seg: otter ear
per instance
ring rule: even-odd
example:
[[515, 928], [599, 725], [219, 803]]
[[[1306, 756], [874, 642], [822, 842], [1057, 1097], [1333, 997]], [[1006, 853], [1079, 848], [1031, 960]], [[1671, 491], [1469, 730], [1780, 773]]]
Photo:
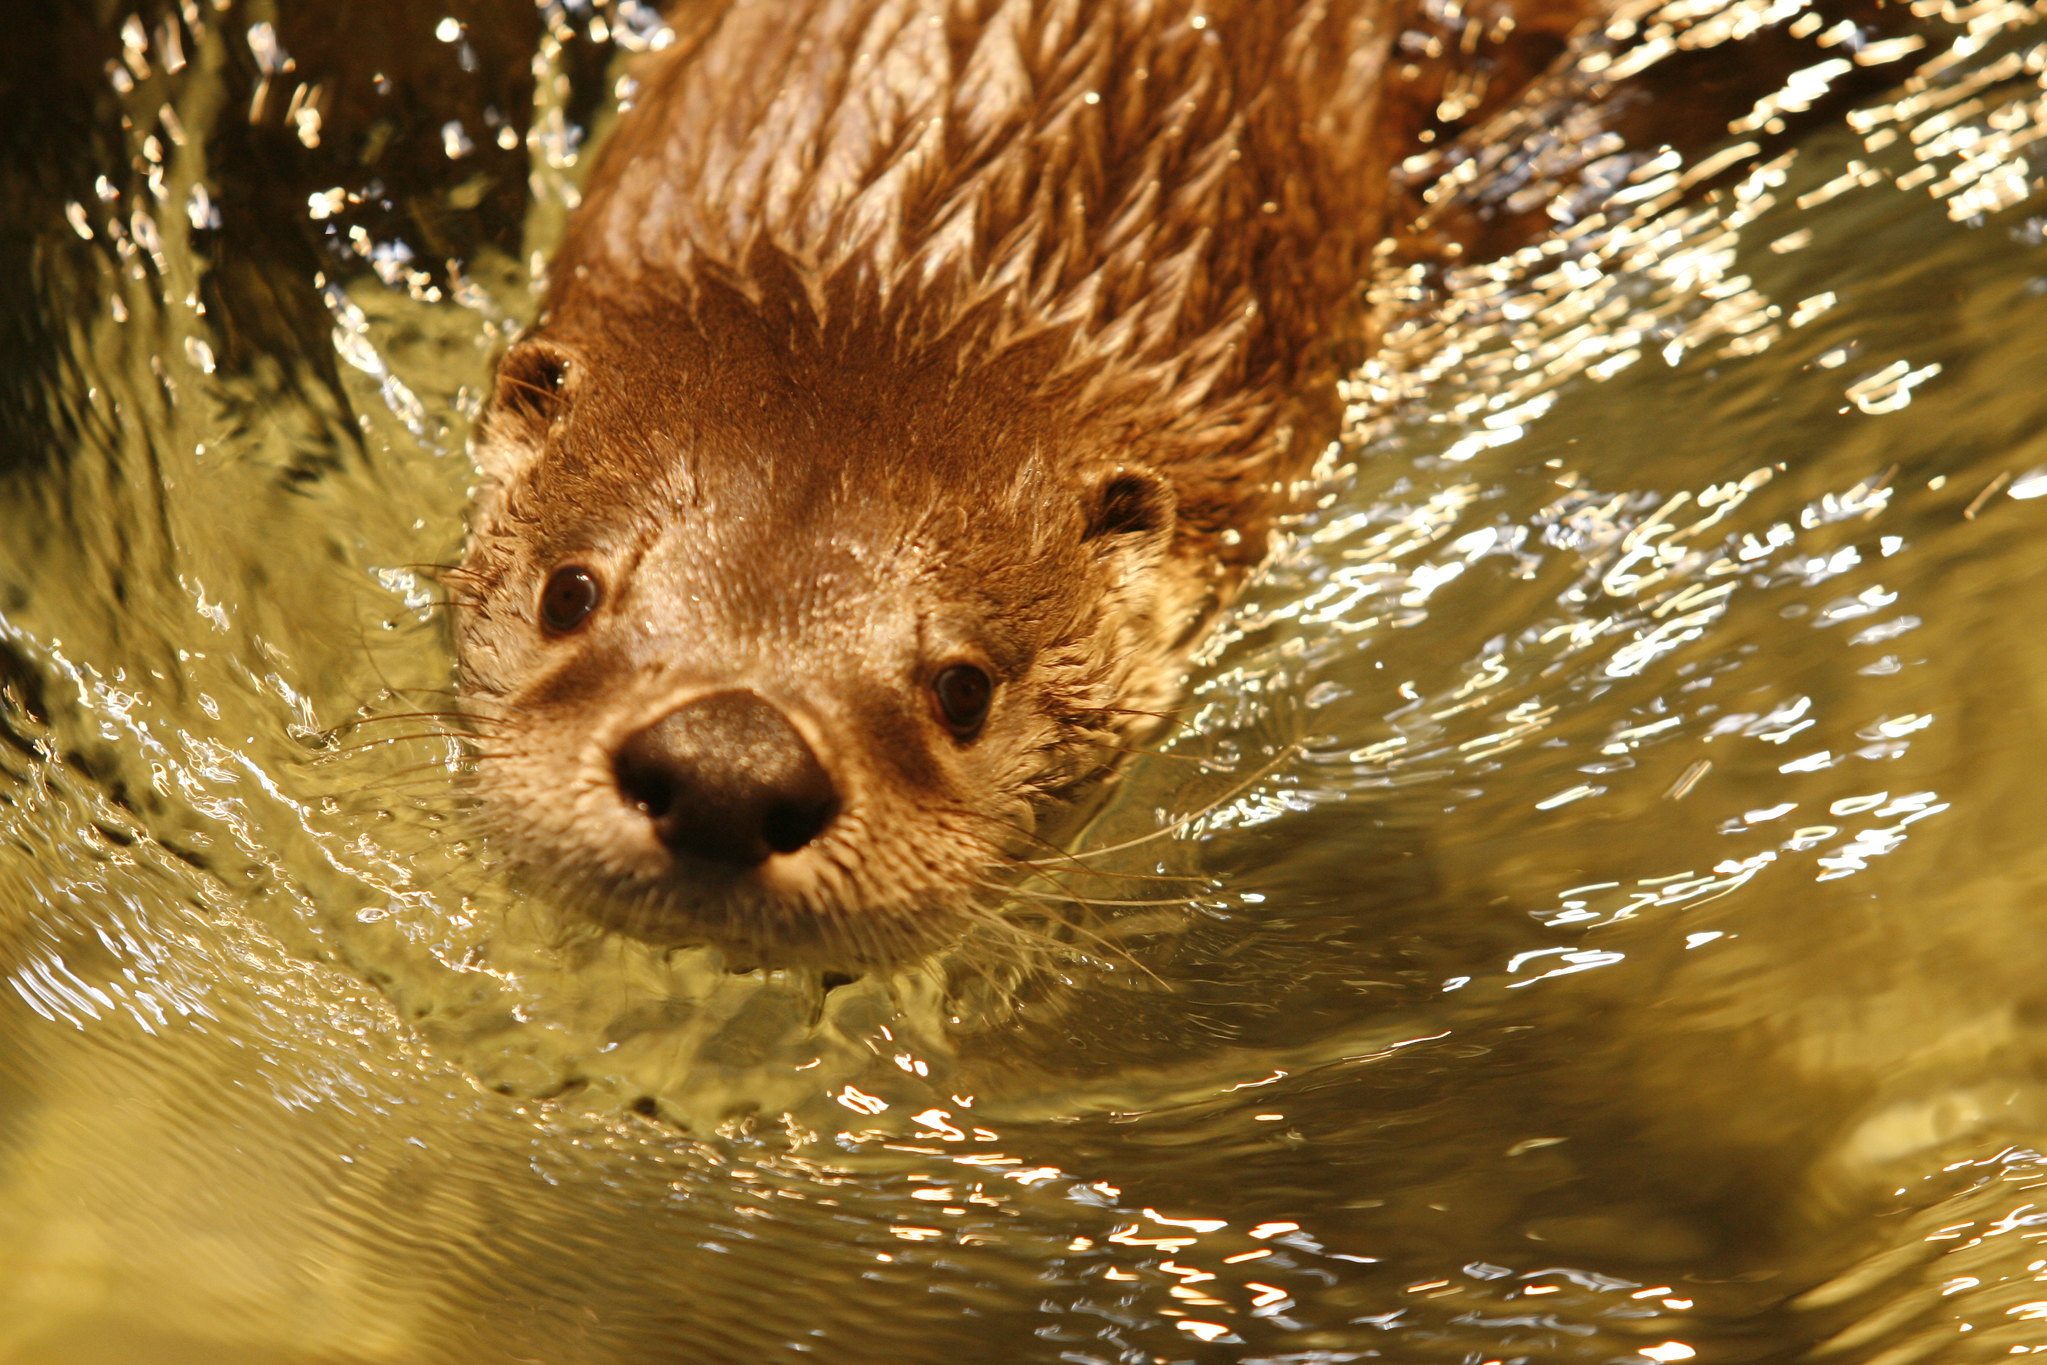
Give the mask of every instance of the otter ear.
[[1122, 467], [1095, 478], [1086, 499], [1087, 519], [1083, 540], [1105, 542], [1105, 546], [1160, 545], [1170, 538], [1176, 522], [1177, 500], [1169, 484], [1154, 472]]
[[530, 336], [515, 343], [502, 356], [497, 364], [489, 418], [494, 431], [537, 440], [566, 412], [570, 402], [573, 376], [573, 359], [569, 351], [546, 337]]

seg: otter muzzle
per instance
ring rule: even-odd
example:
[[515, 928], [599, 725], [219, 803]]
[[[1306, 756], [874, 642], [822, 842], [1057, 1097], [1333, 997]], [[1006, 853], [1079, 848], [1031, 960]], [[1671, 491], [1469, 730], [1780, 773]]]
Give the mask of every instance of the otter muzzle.
[[835, 783], [806, 740], [781, 711], [755, 692], [734, 689], [694, 699], [627, 737], [613, 754], [613, 773], [621, 797], [647, 814], [661, 843], [673, 852], [732, 868], [754, 868], [773, 855], [794, 853], [819, 838], [837, 815], [842, 803]]

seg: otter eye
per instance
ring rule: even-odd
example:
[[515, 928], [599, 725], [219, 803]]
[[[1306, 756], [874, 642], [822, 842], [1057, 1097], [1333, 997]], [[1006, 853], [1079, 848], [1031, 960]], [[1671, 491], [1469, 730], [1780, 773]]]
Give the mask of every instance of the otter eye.
[[553, 634], [566, 634], [581, 625], [595, 609], [601, 600], [601, 588], [594, 575], [582, 566], [571, 565], [557, 569], [549, 578], [541, 595], [540, 612], [542, 623]]
[[932, 681], [932, 690], [944, 721], [963, 740], [971, 739], [977, 734], [986, 718], [995, 684], [985, 670], [970, 664], [956, 664], [943, 669]]

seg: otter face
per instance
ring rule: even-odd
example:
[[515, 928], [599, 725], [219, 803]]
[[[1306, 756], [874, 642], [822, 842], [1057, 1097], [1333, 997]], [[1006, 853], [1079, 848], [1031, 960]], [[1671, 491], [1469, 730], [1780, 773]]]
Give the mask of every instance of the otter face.
[[716, 943], [744, 963], [863, 966], [921, 953], [988, 914], [1014, 864], [1047, 855], [1041, 825], [1104, 776], [1174, 698], [1196, 593], [1173, 571], [1174, 494], [1156, 473], [1090, 456], [1085, 432], [1026, 427], [1005, 388], [920, 367], [795, 360], [766, 327], [728, 321], [712, 335], [697, 315], [585, 332], [543, 328], [504, 357], [477, 449], [486, 474], [455, 592], [463, 696], [475, 723], [476, 781], [491, 830], [523, 870], [608, 926], [656, 941]]

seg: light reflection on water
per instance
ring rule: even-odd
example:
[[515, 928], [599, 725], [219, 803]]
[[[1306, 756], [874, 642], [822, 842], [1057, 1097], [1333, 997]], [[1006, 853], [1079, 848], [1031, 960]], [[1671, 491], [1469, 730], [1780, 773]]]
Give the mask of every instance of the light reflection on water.
[[[1352, 422], [1318, 501], [1205, 657], [1174, 761], [1144, 765], [1085, 841], [1106, 849], [1221, 801], [1173, 833], [1103, 858], [1102, 900], [1160, 900], [1151, 872], [1194, 877], [1193, 906], [1100, 907], [1084, 960], [1016, 980], [978, 944], [935, 969], [831, 990], [579, 934], [500, 888], [460, 817], [453, 746], [390, 716], [439, 708], [449, 669], [428, 565], [453, 557], [468, 472], [460, 443], [490, 351], [516, 326], [608, 86], [608, 49], [659, 41], [645, 9], [396, 18], [350, 40], [389, 44], [396, 94], [320, 81], [336, 39], [313, 12], [174, 9], [58, 25], [91, 127], [64, 116], [23, 172], [0, 550], [0, 1360], [747, 1359], [793, 1343], [833, 1357], [929, 1358], [975, 1346], [1022, 1358], [1984, 1360], [2047, 1343], [2039, 1206], [2043, 1120], [2038, 749], [2047, 467], [2046, 32], [2023, 5], [1923, 6], [1867, 29], [1789, 4], [1670, 7], [1592, 44], [1553, 101], [1413, 170], [1446, 222], [1482, 208], [1553, 225], [1499, 261], [1427, 264], [1384, 281], [1390, 345], [1351, 382]], [[1694, 61], [1733, 51], [1746, 84], [1693, 88]]]

